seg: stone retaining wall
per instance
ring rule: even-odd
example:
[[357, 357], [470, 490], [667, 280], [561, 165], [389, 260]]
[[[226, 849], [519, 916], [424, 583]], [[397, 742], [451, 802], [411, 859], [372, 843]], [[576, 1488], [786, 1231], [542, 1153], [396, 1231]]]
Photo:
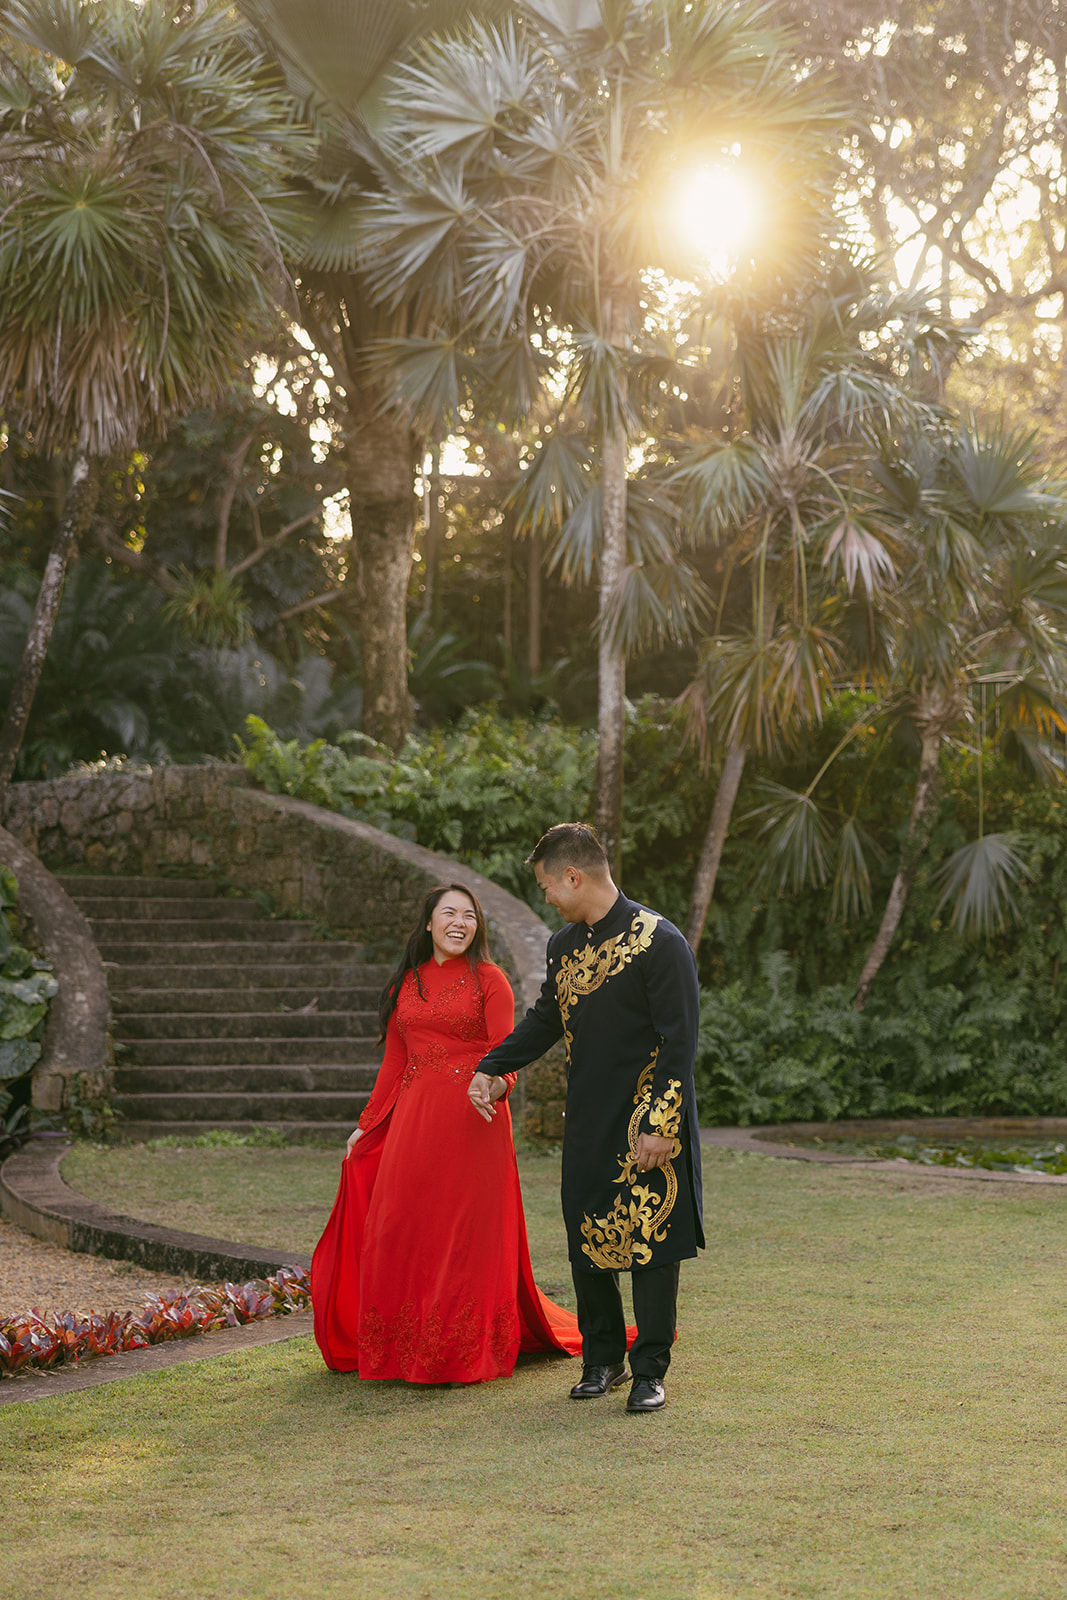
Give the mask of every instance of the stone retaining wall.
[[88, 921], [30, 849], [11, 833], [0, 827], [0, 862], [10, 868], [18, 878], [20, 912], [27, 918], [59, 982], [58, 992], [50, 1003], [41, 1056], [34, 1070], [32, 1096], [36, 1110], [55, 1114], [71, 1105], [70, 1085], [80, 1078], [83, 1096], [97, 1098], [110, 1095], [111, 1072], [110, 1005], [105, 973]]
[[[485, 908], [495, 957], [510, 975], [520, 1010], [532, 1003], [543, 979], [547, 930], [530, 908], [487, 879], [416, 844], [304, 802], [254, 790], [239, 767], [216, 765], [87, 775], [10, 786], [0, 821], [52, 871], [220, 877], [244, 892], [266, 894], [275, 914], [308, 918], [335, 935], [364, 945], [368, 959], [392, 959], [401, 949], [421, 897], [433, 884], [454, 879], [469, 883]], [[560, 1139], [565, 1088], [561, 1054], [521, 1073], [514, 1105], [520, 1126], [534, 1139]]]

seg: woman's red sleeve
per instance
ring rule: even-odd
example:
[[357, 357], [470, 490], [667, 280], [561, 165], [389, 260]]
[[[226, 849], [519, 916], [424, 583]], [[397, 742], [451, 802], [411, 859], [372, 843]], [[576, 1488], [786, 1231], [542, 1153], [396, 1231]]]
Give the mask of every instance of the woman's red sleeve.
[[[507, 978], [501, 969], [489, 965], [482, 968], [483, 999], [488, 1043], [487, 1049], [492, 1049], [511, 1033], [515, 1022], [515, 1007], [513, 991]], [[517, 1073], [501, 1074], [508, 1087], [508, 1095], [516, 1084]]]
[[366, 1134], [392, 1112], [400, 1089], [407, 1060], [407, 1050], [399, 1031], [395, 1010], [387, 1028], [384, 1055], [370, 1099], [359, 1119], [358, 1125]]

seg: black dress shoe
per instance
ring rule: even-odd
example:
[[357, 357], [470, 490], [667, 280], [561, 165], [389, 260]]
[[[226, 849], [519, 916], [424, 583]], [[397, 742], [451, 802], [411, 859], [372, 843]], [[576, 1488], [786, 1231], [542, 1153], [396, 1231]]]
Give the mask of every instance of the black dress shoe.
[[600, 1397], [626, 1380], [625, 1363], [614, 1365], [583, 1365], [582, 1379], [570, 1391], [570, 1397], [576, 1399]]
[[656, 1379], [638, 1376], [633, 1379], [631, 1390], [626, 1403], [626, 1411], [632, 1413], [646, 1413], [660, 1410], [665, 1406], [666, 1400], [663, 1382]]

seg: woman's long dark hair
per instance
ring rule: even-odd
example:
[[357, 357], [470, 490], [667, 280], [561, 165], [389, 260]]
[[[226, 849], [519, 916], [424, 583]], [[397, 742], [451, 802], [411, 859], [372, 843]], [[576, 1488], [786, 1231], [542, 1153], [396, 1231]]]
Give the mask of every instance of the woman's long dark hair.
[[380, 1031], [379, 1042], [384, 1039], [388, 1024], [396, 1007], [400, 989], [407, 971], [413, 971], [420, 996], [424, 998], [418, 969], [433, 955], [433, 940], [428, 924], [440, 901], [449, 893], [462, 893], [473, 905], [477, 919], [475, 935], [465, 953], [470, 969], [477, 979], [477, 966], [491, 960], [485, 919], [479, 900], [469, 888], [458, 882], [435, 887], [425, 897], [418, 920], [408, 940], [402, 957], [381, 994], [378, 1013]]

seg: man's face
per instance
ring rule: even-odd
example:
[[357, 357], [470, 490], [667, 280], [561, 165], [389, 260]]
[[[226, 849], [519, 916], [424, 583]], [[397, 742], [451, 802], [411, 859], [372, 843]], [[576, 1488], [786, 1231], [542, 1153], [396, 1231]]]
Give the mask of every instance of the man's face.
[[540, 862], [534, 864], [534, 873], [538, 886], [543, 892], [547, 904], [556, 908], [567, 922], [574, 923], [585, 920], [583, 910], [584, 902], [582, 874], [573, 868], [565, 867], [557, 877], [545, 871]]

